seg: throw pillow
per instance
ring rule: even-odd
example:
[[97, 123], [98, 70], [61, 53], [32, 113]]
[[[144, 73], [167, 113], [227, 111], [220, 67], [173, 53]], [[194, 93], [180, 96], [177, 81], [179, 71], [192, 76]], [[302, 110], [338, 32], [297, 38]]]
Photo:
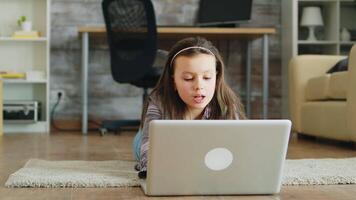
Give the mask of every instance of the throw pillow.
[[346, 58], [341, 60], [335, 64], [332, 68], [327, 71], [327, 73], [331, 73], [343, 71], [347, 71], [348, 69], [348, 57]]

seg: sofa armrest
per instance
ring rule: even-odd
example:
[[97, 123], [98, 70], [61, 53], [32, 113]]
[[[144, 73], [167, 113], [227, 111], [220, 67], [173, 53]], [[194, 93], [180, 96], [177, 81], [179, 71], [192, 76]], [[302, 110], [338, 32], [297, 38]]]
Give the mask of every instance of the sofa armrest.
[[348, 70], [348, 78], [347, 99], [347, 124], [350, 136], [354, 142], [355, 140], [356, 142], [356, 45], [353, 45], [349, 55]]
[[301, 133], [300, 114], [301, 104], [305, 101], [305, 90], [308, 80], [312, 78], [324, 75], [327, 71], [341, 59], [345, 58], [345, 56], [325, 55], [303, 55], [292, 58], [289, 64], [289, 101], [290, 117], [293, 123], [293, 130]]

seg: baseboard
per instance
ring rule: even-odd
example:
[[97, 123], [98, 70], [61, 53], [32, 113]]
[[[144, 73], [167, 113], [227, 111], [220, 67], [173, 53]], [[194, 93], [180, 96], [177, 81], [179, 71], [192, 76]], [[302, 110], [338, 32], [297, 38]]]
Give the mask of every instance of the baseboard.
[[[51, 123], [51, 132], [63, 132], [64, 130], [68, 130], [71, 132], [81, 132], [82, 126], [82, 124], [81, 119], [57, 119], [59, 120], [54, 120], [54, 122], [57, 128], [62, 129], [60, 130], [56, 129]], [[104, 120], [98, 119], [94, 120], [92, 120], [88, 121], [88, 130], [92, 130], [94, 131], [98, 130], [99, 131], [100, 126]], [[138, 130], [139, 127], [125, 127], [125, 130], [131, 130], [135, 131]]]
[[[78, 132], [80, 132], [82, 128], [82, 124], [81, 120], [77, 119], [57, 119], [59, 120], [54, 120], [55, 126], [59, 128], [59, 129], [68, 130], [78, 130]], [[91, 123], [89, 124], [88, 122], [88, 128], [90, 129], [99, 128], [99, 126]], [[56, 129], [53, 125], [52, 123], [51, 126], [51, 132], [61, 132], [61, 131]], [[98, 122], [99, 124], [102, 122]]]

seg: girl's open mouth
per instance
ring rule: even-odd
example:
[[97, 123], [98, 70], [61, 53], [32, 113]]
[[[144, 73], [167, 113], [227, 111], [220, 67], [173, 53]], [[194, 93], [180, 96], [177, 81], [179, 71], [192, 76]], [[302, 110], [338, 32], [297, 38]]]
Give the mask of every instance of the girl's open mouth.
[[195, 98], [194, 99], [195, 103], [202, 103], [205, 97], [205, 95], [197, 95], [193, 97]]

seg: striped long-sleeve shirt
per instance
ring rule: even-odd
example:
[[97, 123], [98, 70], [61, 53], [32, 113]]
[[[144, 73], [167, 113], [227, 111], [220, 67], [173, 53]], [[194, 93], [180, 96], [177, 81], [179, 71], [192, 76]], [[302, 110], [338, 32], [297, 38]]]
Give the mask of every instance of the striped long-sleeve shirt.
[[[148, 136], [149, 125], [150, 121], [155, 120], [164, 119], [168, 119], [162, 115], [162, 110], [158, 104], [159, 103], [155, 103], [151, 98], [150, 100], [145, 117], [144, 122], [142, 129], [142, 138], [140, 150], [140, 160], [139, 165], [140, 171], [147, 171], [147, 156], [149, 145], [148, 139], [149, 135]], [[210, 113], [210, 109], [206, 108], [201, 119], [209, 119]]]

